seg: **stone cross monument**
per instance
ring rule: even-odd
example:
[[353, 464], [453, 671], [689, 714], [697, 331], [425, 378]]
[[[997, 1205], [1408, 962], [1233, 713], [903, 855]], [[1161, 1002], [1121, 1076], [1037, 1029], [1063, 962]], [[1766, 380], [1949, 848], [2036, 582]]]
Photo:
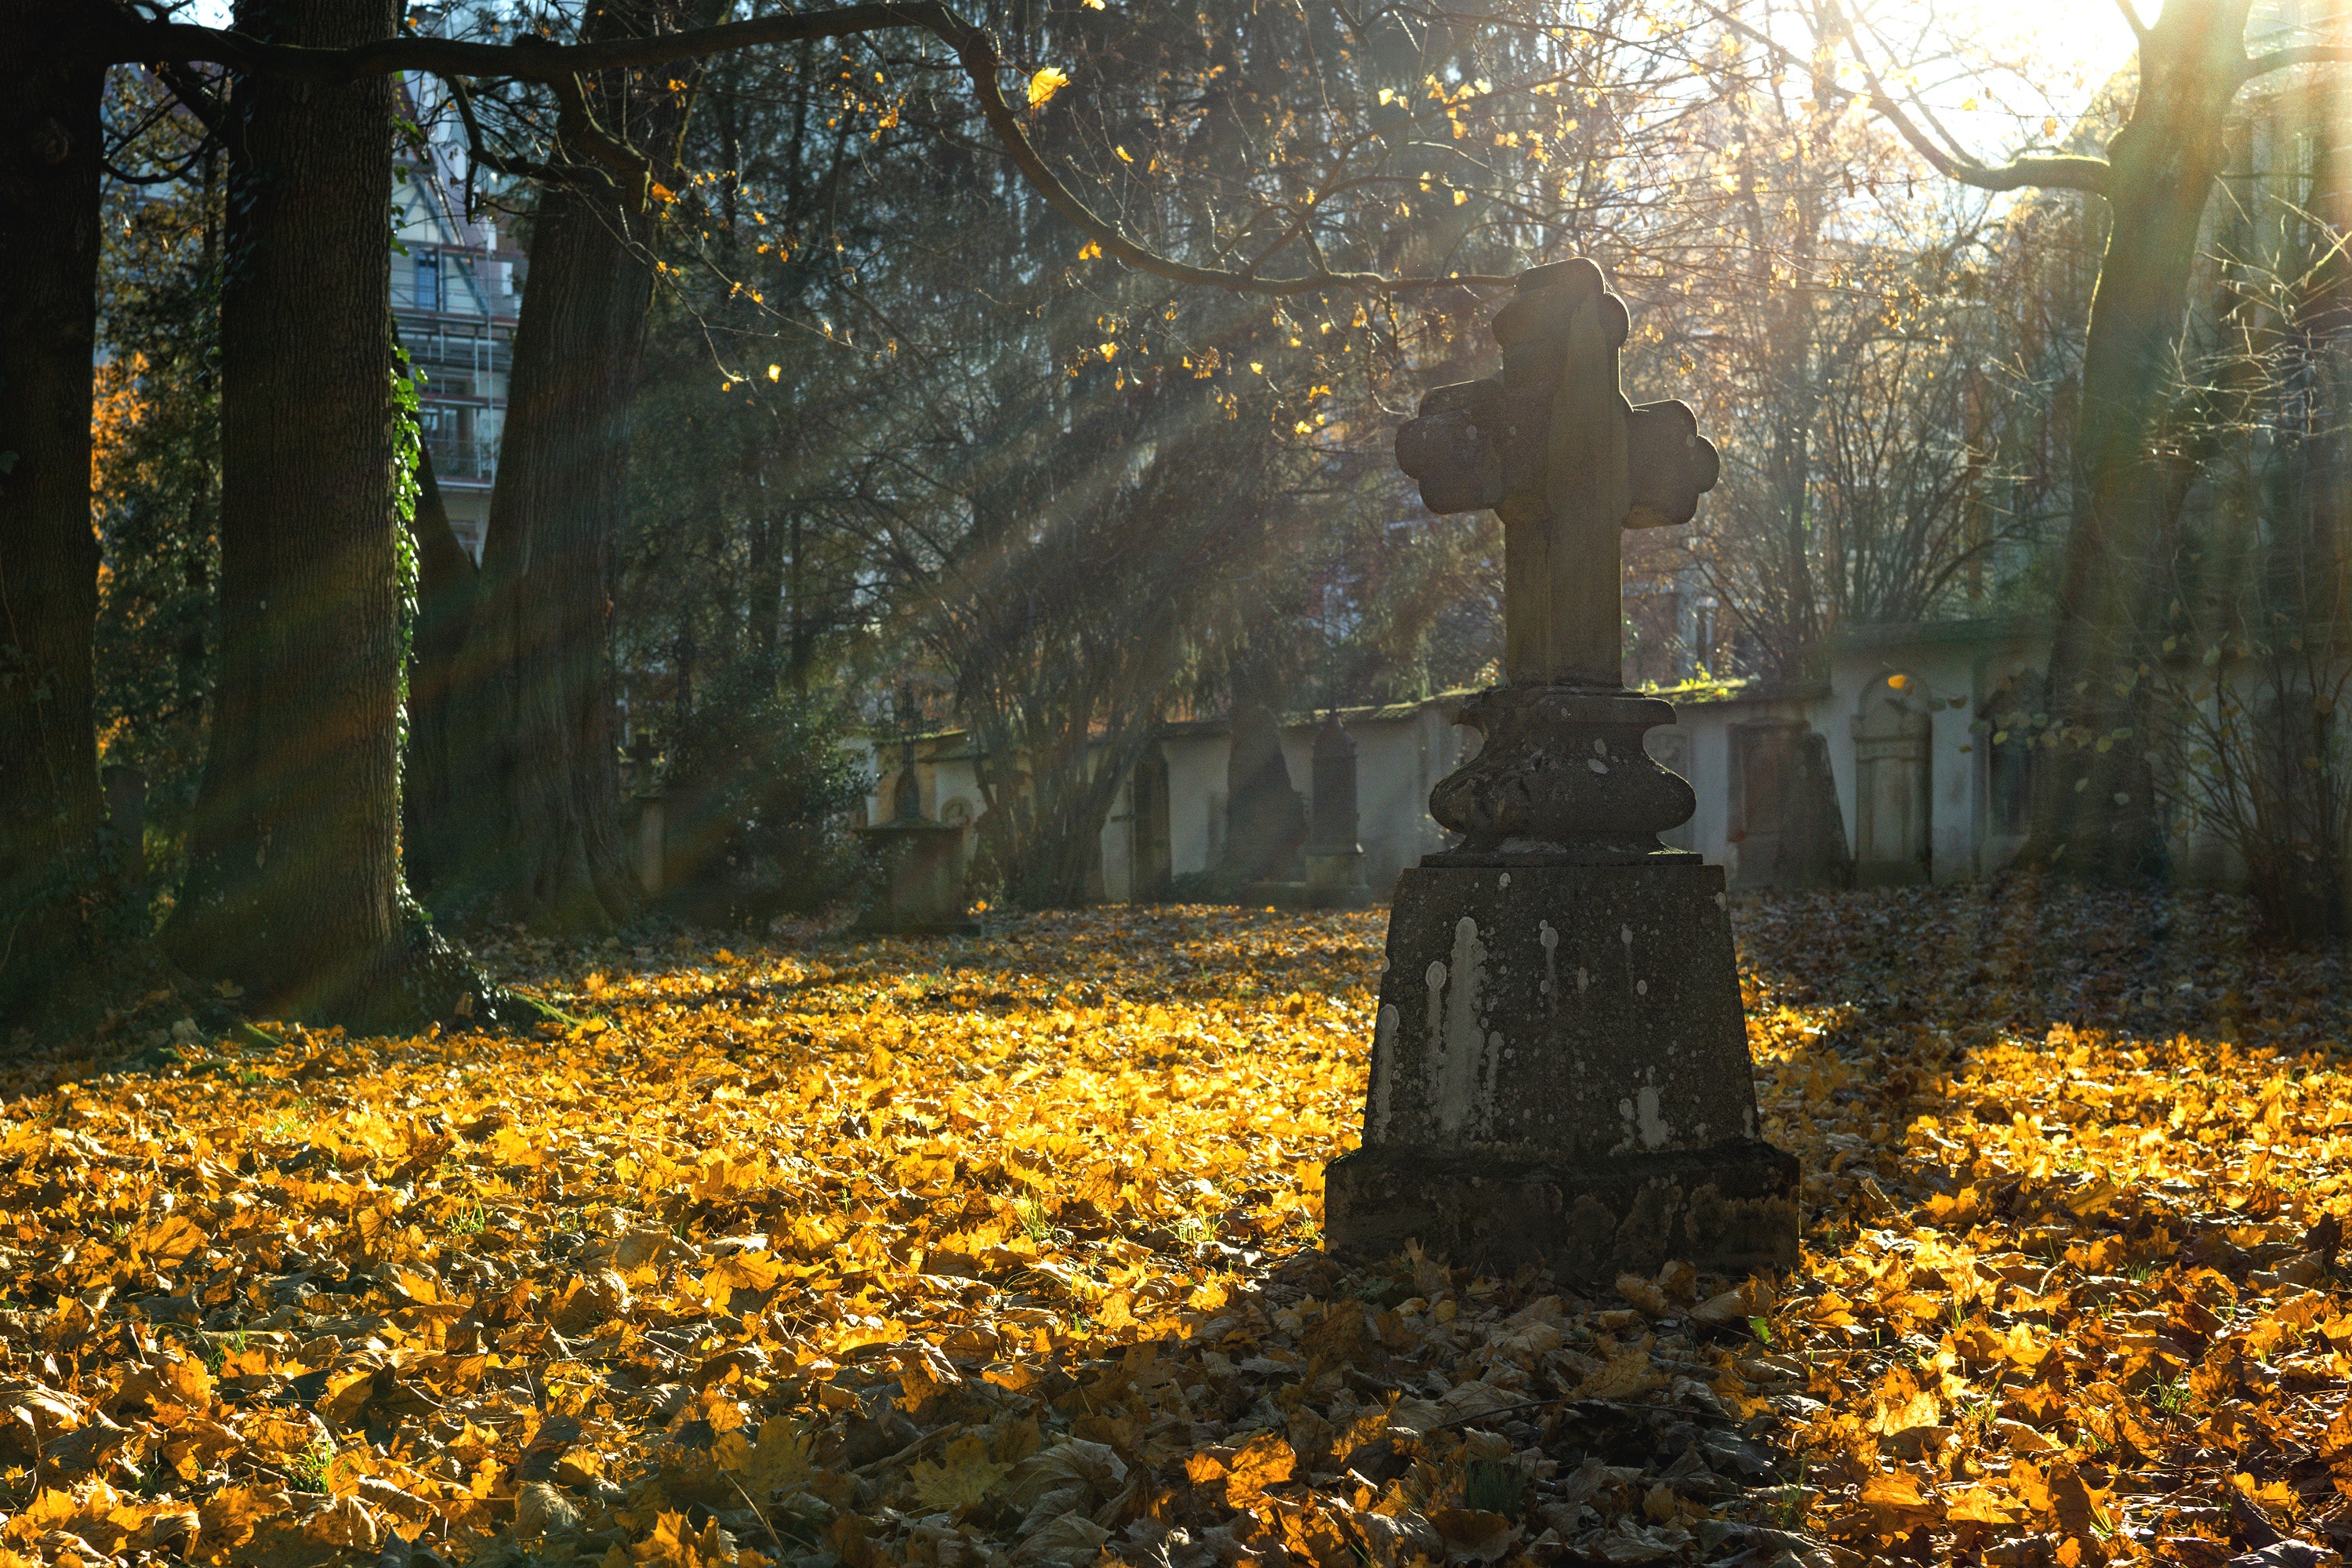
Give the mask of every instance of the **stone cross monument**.
[[1435, 389], [1397, 437], [1398, 458], [1436, 512], [1496, 508], [1506, 524], [1506, 683], [1475, 697], [1459, 719], [1484, 735], [1478, 753], [1432, 791], [1431, 812], [1463, 841], [1402, 874], [1394, 898], [1375, 1035], [1363, 1146], [1328, 1168], [1326, 1243], [1339, 1255], [1377, 1259], [1413, 1238], [1456, 1262], [1500, 1271], [1538, 1261], [1572, 1277], [1606, 1279], [1680, 1258], [1722, 1273], [1794, 1266], [1798, 1259], [1797, 1161], [1760, 1139], [1722, 870], [1655, 837], [1693, 815], [1693, 790], [1645, 754], [1643, 732], [1674, 719], [1670, 704], [1622, 687], [1621, 529], [1687, 522], [1718, 474], [1717, 456], [1681, 402], [1630, 406], [1620, 390], [1618, 361], [1629, 318], [1593, 262], [1580, 258], [1528, 270], [1491, 327], [1505, 362], [1499, 377]]

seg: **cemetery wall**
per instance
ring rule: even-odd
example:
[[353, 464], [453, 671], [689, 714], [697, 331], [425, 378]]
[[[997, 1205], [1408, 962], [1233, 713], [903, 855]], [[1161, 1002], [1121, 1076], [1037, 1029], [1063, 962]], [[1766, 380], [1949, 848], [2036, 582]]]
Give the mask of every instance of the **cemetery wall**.
[[[2023, 842], [2028, 805], [2024, 778], [1973, 728], [2006, 679], [2044, 668], [2048, 628], [2032, 622], [1984, 620], [1863, 629], [1824, 648], [1816, 680], [1789, 684], [1744, 683], [1666, 690], [1677, 721], [1649, 734], [1651, 754], [1691, 782], [1697, 800], [1693, 820], [1664, 837], [1725, 868], [1734, 888], [1841, 883], [1947, 882], [1990, 876], [2010, 862]], [[1146, 764], [1156, 771], [1139, 795], [1133, 776], [1124, 781], [1102, 832], [1100, 896], [1115, 903], [1161, 897], [1172, 879], [1213, 868], [1223, 847], [1229, 736], [1221, 720], [1167, 725]], [[1340, 710], [1359, 749], [1359, 838], [1372, 894], [1384, 900], [1400, 872], [1447, 842], [1426, 809], [1431, 786], [1462, 763], [1479, 737], [1453, 723], [1466, 693], [1446, 693], [1421, 702]], [[970, 748], [961, 732], [919, 741], [915, 769], [925, 817], [970, 824], [983, 809]], [[2232, 855], [2202, 837], [2174, 845], [2176, 869], [2191, 885], [2231, 886], [2242, 874]], [[1783, 848], [1809, 820], [1825, 821], [1821, 795], [1832, 798], [1843, 868], [1799, 863]], [[1318, 712], [1287, 715], [1280, 734], [1292, 787], [1307, 796]], [[867, 821], [888, 816], [899, 771], [898, 744], [859, 741], [877, 785], [865, 804]]]

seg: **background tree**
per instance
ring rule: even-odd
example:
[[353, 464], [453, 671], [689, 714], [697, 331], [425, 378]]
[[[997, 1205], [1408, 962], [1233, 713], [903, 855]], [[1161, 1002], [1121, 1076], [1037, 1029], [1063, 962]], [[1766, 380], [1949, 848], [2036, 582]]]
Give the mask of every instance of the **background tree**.
[[[220, 652], [215, 710], [190, 835], [188, 876], [163, 939], [191, 974], [238, 986], [276, 1015], [394, 1028], [469, 1005], [480, 985], [434, 936], [406, 896], [399, 858], [396, 721], [401, 671], [399, 535], [387, 244], [393, 125], [391, 84], [380, 77], [317, 90], [247, 77], [235, 81], [228, 99], [229, 212], [220, 313], [222, 399]], [[392, 36], [394, 8], [310, 0], [252, 0], [238, 12], [239, 27], [262, 38], [334, 47]]]
[[1876, 67], [1876, 37], [1849, 26], [1840, 29], [1864, 67], [1873, 106], [1934, 169], [1960, 183], [2000, 193], [2032, 187], [2077, 191], [2103, 201], [2107, 232], [2086, 327], [2072, 455], [2072, 509], [2056, 596], [2057, 631], [2047, 678], [2063, 742], [2037, 772], [2029, 860], [2079, 876], [2107, 878], [2147, 874], [2164, 865], [2163, 831], [2149, 761], [2146, 666], [2166, 630], [2164, 583], [2177, 542], [2168, 534], [2164, 466], [2149, 460], [2158, 447], [2187, 317], [2200, 236], [2242, 90], [2273, 72], [2352, 59], [2352, 48], [2324, 43], [2292, 43], [2251, 56], [2246, 46], [2251, 0], [2165, 0], [2152, 24], [2125, 5], [2137, 43], [2129, 107], [2104, 155], [2038, 151], [1991, 165], [1974, 157], [1929, 114], [1898, 100]]
[[[714, 381], [681, 360], [671, 446], [696, 455], [661, 516], [670, 556], [736, 563], [761, 612], [747, 619], [683, 595], [676, 628], [627, 634], [653, 681], [687, 692], [774, 608], [763, 531], [777, 506], [871, 570], [838, 577], [877, 636], [844, 646], [857, 668], [927, 665], [973, 731], [993, 803], [982, 834], [1005, 887], [1032, 902], [1086, 897], [1092, 845], [1128, 759], [1179, 696], [1221, 701], [1228, 668], [1283, 669], [1287, 697], [1425, 689], [1434, 626], [1456, 647], [1482, 647], [1492, 623], [1447, 612], [1453, 589], [1492, 575], [1495, 539], [1474, 519], [1394, 528], [1418, 511], [1391, 473], [1386, 434], [1420, 384], [1477, 373], [1467, 290], [1424, 291], [1416, 305], [1361, 300], [1351, 287], [1293, 290], [1271, 303], [1171, 289], [1154, 275], [1125, 273], [982, 153], [970, 102], [942, 90], [935, 60], [845, 50], [807, 58], [790, 101], [698, 116], [697, 133], [730, 136], [699, 156], [725, 173], [687, 193], [698, 223], [679, 227], [681, 290], [724, 373]], [[1075, 7], [992, 16], [1007, 56], [1032, 72], [1031, 142], [1082, 191], [1109, 194], [1120, 232], [1157, 250], [1258, 276], [1512, 270], [1543, 245], [1654, 242], [1662, 222], [1627, 184], [1665, 135], [1643, 107], [1700, 80], [1666, 48], [1618, 43], [1632, 6], [1573, 32], [1351, 24], [1337, 10], [1108, 14]], [[721, 408], [771, 408], [776, 441]], [[740, 521], [713, 531], [730, 495], [748, 498]], [[747, 442], [731, 460], [710, 437], [726, 430]], [[862, 155], [852, 168], [826, 151], [846, 139]]]
[[[614, 540], [626, 506], [629, 419], [652, 289], [654, 229], [679, 176], [672, 158], [687, 105], [685, 83], [666, 68], [601, 73], [562, 93], [530, 223], [530, 277], [516, 332], [509, 405], [476, 599], [457, 659], [455, 861], [463, 890], [501, 914], [549, 930], [601, 931], [630, 912], [635, 898], [618, 829], [616, 746], [608, 627]], [[712, 19], [715, 5], [615, 0], [588, 6], [578, 25], [583, 41], [644, 37]]]
[[[1683, 666], [1780, 680], [1810, 678], [1826, 641], [1848, 627], [2032, 607], [2051, 510], [2034, 484], [2047, 471], [2037, 446], [2075, 359], [2046, 257], [2054, 229], [2072, 237], [2043, 204], [1997, 212], [1980, 194], [1953, 191], [1867, 118], [1866, 105], [1839, 82], [1835, 10], [1826, 5], [1772, 14], [1811, 47], [1757, 48], [1760, 27], [1727, 26], [1717, 40], [1726, 71], [1719, 98], [1688, 124], [1682, 199], [1712, 218], [1643, 289], [1648, 290], [1628, 380], [1689, 396], [1725, 457], [1725, 474], [1686, 538], [1636, 541], [1628, 562], [1666, 595], [1702, 592], [1717, 603], [1705, 646], [1682, 647]], [[1696, 638], [1700, 631], [1658, 626], [1652, 637]]]
[[109, 80], [109, 163], [100, 295], [100, 384], [93, 476], [94, 507], [102, 555], [95, 641], [95, 714], [101, 763], [136, 768], [144, 775], [147, 868], [166, 886], [174, 885], [201, 770], [215, 675], [215, 597], [218, 582], [219, 426], [217, 307], [224, 210], [220, 142], [150, 72], [116, 69]]

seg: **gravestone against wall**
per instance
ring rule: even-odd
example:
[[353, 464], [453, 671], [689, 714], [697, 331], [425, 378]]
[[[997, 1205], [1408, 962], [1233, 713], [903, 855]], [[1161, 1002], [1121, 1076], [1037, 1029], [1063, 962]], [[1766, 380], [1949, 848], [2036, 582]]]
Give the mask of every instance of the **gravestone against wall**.
[[929, 820], [922, 816], [912, 735], [901, 741], [900, 766], [890, 788], [881, 793], [893, 805], [889, 820], [856, 830], [871, 861], [871, 897], [856, 923], [859, 931], [906, 935], [970, 935], [982, 929], [967, 913], [962, 848], [966, 828], [960, 824]]
[[1932, 720], [1925, 706], [1906, 689], [1908, 679], [1898, 676], [1905, 685], [1875, 682], [1853, 721], [1856, 766], [1856, 825], [1855, 880], [1864, 887], [1925, 882], [1930, 876], [1931, 752]]
[[1851, 887], [1853, 876], [1825, 738], [1799, 719], [1782, 717], [1729, 727], [1738, 887], [1801, 889]]
[[1433, 790], [1431, 813], [1463, 839], [1401, 877], [1390, 924], [1362, 1147], [1327, 1170], [1326, 1242], [1339, 1255], [1378, 1259], [1409, 1241], [1490, 1271], [1540, 1262], [1571, 1276], [1605, 1279], [1679, 1258], [1723, 1272], [1793, 1266], [1798, 1257], [1797, 1162], [1760, 1139], [1723, 876], [1696, 854], [1664, 848], [1656, 837], [1692, 816], [1692, 789], [1644, 752], [1643, 732], [1673, 720], [1669, 704], [1622, 687], [1621, 530], [1686, 522], [1717, 474], [1717, 456], [1680, 402], [1630, 406], [1620, 389], [1616, 359], [1630, 323], [1591, 260], [1532, 268], [1492, 324], [1504, 361], [1496, 378], [1433, 390], [1397, 438], [1398, 458], [1434, 511], [1496, 508], [1506, 528], [1506, 684], [1479, 694], [1460, 717], [1485, 736], [1478, 754]]
[[1293, 784], [1283, 752], [1278, 721], [1273, 710], [1259, 702], [1237, 703], [1232, 723], [1228, 767], [1228, 803], [1223, 871], [1240, 884], [1296, 883], [1303, 880], [1302, 847], [1307, 832], [1307, 805]]
[[1372, 901], [1364, 869], [1364, 853], [1358, 840], [1358, 746], [1334, 710], [1316, 736], [1312, 755], [1310, 826], [1304, 852], [1307, 904], [1318, 908], [1361, 908]]

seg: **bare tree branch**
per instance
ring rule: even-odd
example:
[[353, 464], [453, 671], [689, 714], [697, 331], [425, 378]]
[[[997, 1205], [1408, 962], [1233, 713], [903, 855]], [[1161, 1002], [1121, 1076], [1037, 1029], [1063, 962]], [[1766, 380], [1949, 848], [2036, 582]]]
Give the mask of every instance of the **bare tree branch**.
[[2277, 70], [2309, 64], [2352, 63], [2352, 46], [2321, 45], [2305, 45], [2279, 49], [2247, 60], [2240, 72], [2240, 82]]
[[[1837, 29], [1845, 33], [1847, 42], [1869, 85], [1867, 95], [1833, 85], [1831, 92], [1840, 100], [1867, 96], [1873, 111], [1884, 117], [1925, 161], [1945, 176], [1979, 188], [1999, 192], [2034, 186], [2074, 189], [2105, 195], [2109, 167], [2105, 160], [2080, 156], [2025, 157], [1990, 166], [1967, 154], [1954, 140], [1949, 150], [1939, 146], [1922, 130], [1888, 91], [1859, 48], [1842, 14], [1833, 7], [1830, 13]], [[1756, 44], [1789, 68], [1811, 72], [1812, 63], [1756, 27], [1706, 0], [1697, 2], [1723, 26]]]
[[1827, 8], [1832, 29], [1842, 34], [1867, 84], [1872, 110], [1891, 123], [1901, 136], [1937, 172], [1958, 182], [1990, 191], [2003, 192], [2030, 187], [2076, 189], [2105, 196], [2109, 187], [2111, 168], [2105, 159], [2069, 155], [2017, 158], [2000, 165], [1987, 165], [1958, 150], [1942, 147], [1924, 132], [1885, 86], [1862, 49], [1854, 30], [1834, 2]]

